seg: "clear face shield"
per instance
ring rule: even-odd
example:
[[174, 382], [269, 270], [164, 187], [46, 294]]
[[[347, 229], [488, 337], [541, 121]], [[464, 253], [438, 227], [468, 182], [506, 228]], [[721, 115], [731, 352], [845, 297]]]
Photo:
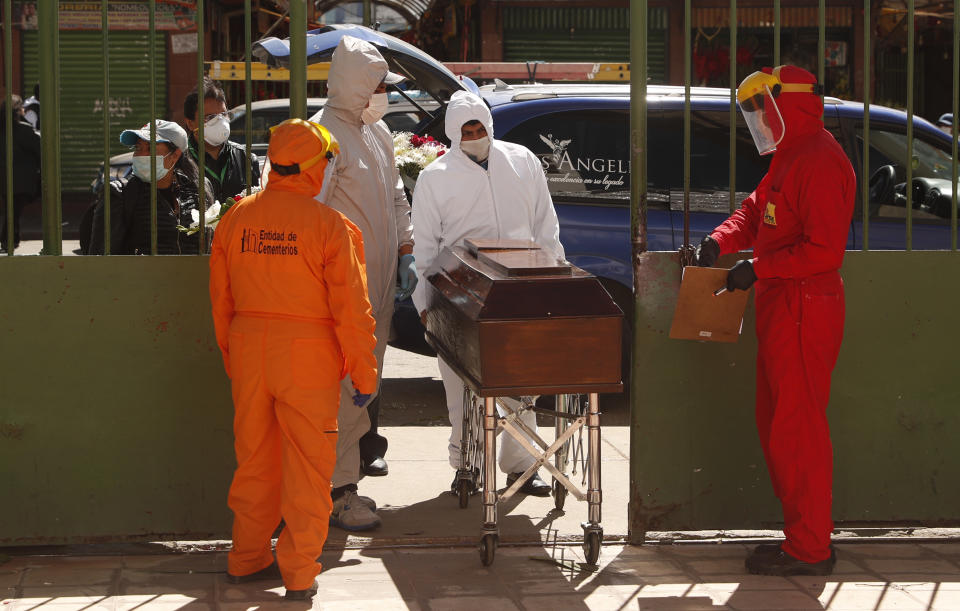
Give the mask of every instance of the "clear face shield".
[[758, 151], [760, 155], [767, 155], [773, 153], [782, 140], [785, 133], [785, 125], [775, 99], [775, 94], [767, 84], [761, 84], [757, 92], [744, 99], [740, 99], [740, 108]]

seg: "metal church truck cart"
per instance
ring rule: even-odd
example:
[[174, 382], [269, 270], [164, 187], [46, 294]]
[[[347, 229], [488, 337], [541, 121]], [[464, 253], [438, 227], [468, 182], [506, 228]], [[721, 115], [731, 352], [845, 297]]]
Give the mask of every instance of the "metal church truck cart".
[[[498, 543], [497, 504], [511, 498], [541, 466], [552, 474], [555, 507], [562, 509], [567, 492], [588, 504], [588, 520], [583, 523], [586, 562], [596, 564], [602, 539], [601, 508], [599, 393], [621, 392], [621, 311], [596, 277], [526, 240], [465, 239], [465, 247], [445, 248], [425, 275], [428, 284], [427, 339], [465, 383], [461, 456], [457, 487], [461, 507], [466, 507], [472, 490], [482, 488], [483, 519], [480, 553], [484, 566], [492, 564]], [[514, 437], [537, 461], [503, 492], [496, 491], [496, 438], [501, 432]], [[519, 419], [525, 409], [555, 417], [556, 439], [548, 444]], [[575, 464], [579, 454], [586, 477], [586, 493], [571, 481], [567, 468], [571, 458]], [[537, 408], [531, 396], [556, 394], [555, 409]], [[587, 427], [587, 451], [582, 452], [582, 432]], [[502, 398], [521, 397], [519, 406]]]

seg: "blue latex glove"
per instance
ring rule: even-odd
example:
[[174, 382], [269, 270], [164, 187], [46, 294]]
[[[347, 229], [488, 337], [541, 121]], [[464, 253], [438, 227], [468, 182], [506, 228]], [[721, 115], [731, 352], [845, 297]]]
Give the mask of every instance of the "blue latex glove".
[[355, 392], [352, 399], [355, 406], [362, 407], [368, 402], [372, 395], [372, 393], [366, 394], [355, 390]]
[[397, 273], [399, 284], [399, 289], [396, 295], [397, 301], [402, 301], [411, 296], [418, 282], [418, 277], [413, 254], [404, 254], [399, 259]]

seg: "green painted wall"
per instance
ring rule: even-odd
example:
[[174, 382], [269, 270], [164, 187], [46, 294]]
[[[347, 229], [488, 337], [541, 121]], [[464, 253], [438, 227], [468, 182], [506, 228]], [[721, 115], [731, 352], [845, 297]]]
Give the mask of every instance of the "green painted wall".
[[[233, 467], [230, 394], [213, 336], [207, 293], [207, 259], [202, 257], [0, 257], [0, 383], [0, 545], [153, 538], [228, 537], [230, 520], [225, 497]], [[838, 523], [959, 523], [960, 517], [960, 454], [957, 450], [960, 386], [956, 373], [957, 313], [960, 302], [960, 254], [932, 252], [847, 254], [844, 275], [847, 286], [847, 332], [836, 373], [830, 414], [836, 458], [835, 515]], [[649, 253], [643, 257], [642, 336], [645, 346], [636, 363], [646, 388], [634, 405], [632, 483], [632, 526], [634, 539], [647, 530], [774, 527], [780, 518], [752, 424], [755, 341], [751, 305], [742, 340], [734, 346], [669, 340], [667, 336], [680, 275], [673, 253]]]
[[159, 538], [166, 536], [228, 537], [231, 516], [225, 502], [234, 463], [232, 448], [232, 409], [229, 387], [214, 338], [207, 289], [207, 258], [196, 257], [19, 257], [0, 259], [0, 285], [5, 289], [0, 306], [0, 545], [109, 540], [140, 536]]
[[[957, 375], [958, 313], [960, 302], [960, 255], [948, 252], [848, 252], [842, 272], [846, 287], [847, 313], [844, 343], [834, 375], [829, 413], [834, 450], [834, 518], [838, 526], [872, 524], [959, 524], [960, 518], [960, 452], [956, 451], [960, 428], [960, 379]], [[756, 341], [752, 300], [748, 307], [741, 342], [731, 345], [671, 340], [668, 335], [681, 273], [674, 253], [647, 253], [641, 262], [646, 290], [639, 301], [644, 322], [639, 328], [644, 347], [633, 370], [643, 377], [645, 391], [635, 401], [632, 414], [631, 461], [631, 539], [641, 541], [645, 530], [777, 528], [782, 524], [778, 502], [774, 498], [753, 421]]]

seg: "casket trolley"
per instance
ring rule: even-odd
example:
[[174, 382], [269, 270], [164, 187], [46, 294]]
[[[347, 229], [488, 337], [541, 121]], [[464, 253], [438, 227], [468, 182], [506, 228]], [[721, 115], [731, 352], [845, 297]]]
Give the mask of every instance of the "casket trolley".
[[[496, 504], [510, 499], [541, 466], [552, 474], [555, 507], [562, 510], [567, 492], [588, 504], [588, 520], [583, 523], [586, 562], [596, 564], [602, 539], [601, 508], [599, 393], [621, 392], [621, 343], [622, 313], [595, 276], [558, 258], [527, 240], [466, 239], [463, 247], [445, 248], [425, 274], [428, 296], [425, 326], [428, 341], [465, 384], [460, 468], [456, 485], [461, 508], [467, 507], [472, 490], [482, 488], [483, 519], [480, 552], [482, 564], [492, 564], [499, 539]], [[503, 432], [515, 438], [537, 461], [500, 494], [496, 486], [496, 436]], [[525, 409], [555, 417], [556, 439], [549, 445], [518, 418]], [[568, 461], [579, 449], [588, 487], [585, 493], [569, 479]], [[539, 409], [527, 396], [556, 395], [555, 409]], [[575, 434], [587, 427], [587, 452], [573, 442]], [[519, 405], [507, 397], [524, 397]]]

